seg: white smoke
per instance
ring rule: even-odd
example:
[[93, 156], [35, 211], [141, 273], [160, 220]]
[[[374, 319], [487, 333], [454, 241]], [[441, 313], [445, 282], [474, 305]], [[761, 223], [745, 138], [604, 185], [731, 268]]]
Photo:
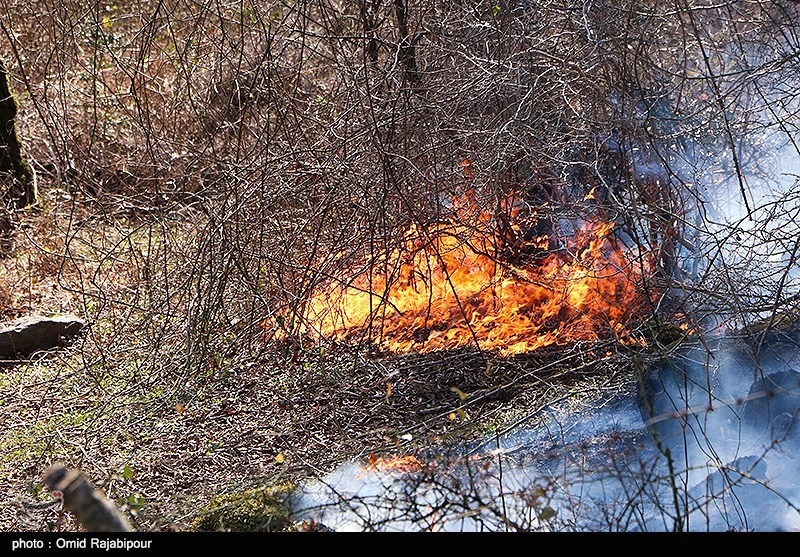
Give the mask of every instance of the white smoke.
[[734, 341], [724, 340], [709, 347], [695, 347], [673, 356], [670, 362], [650, 371], [648, 397], [640, 398], [635, 394], [595, 400], [582, 412], [551, 409], [537, 425], [448, 457], [441, 455], [427, 471], [404, 473], [371, 471], [351, 462], [320, 481], [306, 486], [296, 505], [297, 513], [340, 531], [500, 531], [505, 530], [620, 531], [800, 531], [800, 424], [795, 424], [800, 405], [800, 352], [795, 346], [779, 344], [762, 348], [762, 366], [756, 366], [748, 350]]
[[[463, 447], [454, 455], [430, 455], [431, 469], [406, 474], [365, 470], [359, 463], [348, 463], [319, 481], [305, 485], [295, 504], [298, 517], [315, 519], [337, 530], [422, 531], [550, 530], [565, 531], [800, 531], [800, 346], [788, 336], [785, 341], [708, 336], [704, 344], [687, 345], [647, 372], [645, 396], [637, 392], [589, 401], [584, 410], [548, 408], [526, 427], [476, 447]], [[681, 258], [689, 307], [725, 322], [727, 334], [788, 307], [800, 291], [800, 151], [796, 143], [798, 104], [794, 91], [779, 79], [770, 84], [754, 79], [750, 97], [741, 92], [736, 114], [726, 115], [726, 125], [752, 123], [746, 134], [732, 133], [722, 141], [698, 141], [661, 146], [687, 207]], [[771, 61], [749, 57], [749, 65], [768, 67]], [[642, 172], [659, 172], [658, 168], [640, 165]], [[763, 50], [767, 54], [780, 54], [778, 46]]]

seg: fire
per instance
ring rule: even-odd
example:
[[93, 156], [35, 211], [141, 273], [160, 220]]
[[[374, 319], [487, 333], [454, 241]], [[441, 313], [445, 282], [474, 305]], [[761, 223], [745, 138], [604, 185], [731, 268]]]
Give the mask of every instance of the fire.
[[[460, 203], [456, 222], [409, 228], [402, 245], [348, 280], [328, 286], [309, 301], [306, 318], [320, 337], [352, 342], [365, 338], [382, 349], [398, 353], [425, 352], [473, 346], [505, 356], [529, 352], [550, 345], [562, 345], [578, 341], [593, 341], [612, 337], [631, 344], [631, 324], [643, 307], [641, 282], [647, 269], [642, 257], [615, 237], [615, 224], [598, 219], [582, 220], [556, 251], [545, 251], [550, 238], [542, 236], [524, 240], [519, 220], [507, 225], [502, 237], [498, 237], [496, 224], [486, 211], [477, 209], [471, 196]], [[532, 248], [538, 255], [533, 261], [507, 262], [501, 254], [510, 234], [516, 238], [517, 248]], [[516, 210], [506, 212], [513, 218], [518, 216]]]
[[364, 467], [365, 471], [393, 472], [404, 473], [409, 473], [418, 471], [422, 468], [423, 464], [418, 458], [412, 455], [403, 455], [391, 457], [379, 457], [374, 454], [370, 454], [368, 463]]

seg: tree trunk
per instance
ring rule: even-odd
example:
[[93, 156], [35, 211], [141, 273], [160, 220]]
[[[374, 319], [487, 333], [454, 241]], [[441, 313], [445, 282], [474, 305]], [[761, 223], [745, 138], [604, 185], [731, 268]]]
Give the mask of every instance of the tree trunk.
[[9, 209], [21, 209], [35, 204], [37, 200], [37, 190], [35, 173], [22, 154], [21, 145], [16, 129], [15, 120], [18, 109], [18, 103], [15, 97], [10, 92], [7, 73], [4, 63], [0, 59], [0, 184], [7, 187], [1, 197]]

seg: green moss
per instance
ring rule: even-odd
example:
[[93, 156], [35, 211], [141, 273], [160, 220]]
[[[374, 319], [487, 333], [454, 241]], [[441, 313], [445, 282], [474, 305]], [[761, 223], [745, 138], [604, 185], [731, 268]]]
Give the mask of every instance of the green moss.
[[746, 332], [752, 335], [759, 335], [772, 333], [777, 334], [783, 333], [785, 334], [794, 332], [798, 327], [798, 315], [791, 312], [781, 312], [759, 320], [749, 324], [745, 327]]
[[0, 438], [0, 466], [4, 466], [15, 461], [22, 461], [30, 456], [47, 452], [58, 455], [62, 458], [81, 455], [81, 449], [72, 443], [63, 442], [64, 439], [70, 439], [76, 436], [74, 432], [82, 433], [99, 419], [96, 413], [89, 411], [75, 411], [57, 415], [40, 423], [34, 423], [24, 428], [8, 428]]
[[688, 333], [678, 325], [670, 324], [665, 324], [656, 332], [655, 339], [663, 346], [671, 346], [685, 339]]
[[201, 511], [193, 523], [192, 529], [196, 531], [255, 532], [291, 531], [293, 527], [287, 502], [295, 488], [291, 483], [277, 486], [268, 486], [236, 493], [222, 495], [212, 499], [207, 507]]

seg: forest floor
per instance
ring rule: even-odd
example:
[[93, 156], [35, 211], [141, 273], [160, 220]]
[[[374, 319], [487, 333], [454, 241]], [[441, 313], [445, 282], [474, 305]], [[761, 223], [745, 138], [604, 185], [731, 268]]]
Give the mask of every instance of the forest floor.
[[[61, 200], [51, 194], [43, 210], [22, 217], [12, 255], [0, 260], [0, 318], [4, 323], [26, 315], [74, 314], [88, 321], [87, 331], [71, 344], [24, 361], [5, 362], [0, 369], [0, 492], [0, 531], [71, 531], [81, 528], [68, 513], [63, 513], [41, 480], [48, 467], [56, 463], [81, 470], [91, 482], [116, 503], [138, 531], [191, 531], [211, 499], [222, 494], [319, 478], [349, 460], [369, 465], [378, 457], [419, 454], [431, 459], [440, 448], [497, 435], [537, 419], [540, 410], [555, 400], [572, 400], [576, 404], [589, 395], [631, 387], [631, 351], [613, 342], [549, 349], [519, 358], [504, 359], [469, 351], [398, 355], [369, 353], [362, 349], [346, 346], [298, 350], [275, 343], [262, 346], [257, 356], [231, 356], [209, 363], [208, 373], [192, 377], [180, 368], [179, 345], [154, 353], [140, 326], [125, 328], [125, 304], [111, 303], [109, 291], [119, 296], [141, 279], [130, 266], [137, 243], [129, 240], [139, 223], [117, 219], [87, 226], [88, 233], [69, 235], [64, 232], [83, 210], [67, 197]], [[166, 321], [181, 321], [177, 312]]]

